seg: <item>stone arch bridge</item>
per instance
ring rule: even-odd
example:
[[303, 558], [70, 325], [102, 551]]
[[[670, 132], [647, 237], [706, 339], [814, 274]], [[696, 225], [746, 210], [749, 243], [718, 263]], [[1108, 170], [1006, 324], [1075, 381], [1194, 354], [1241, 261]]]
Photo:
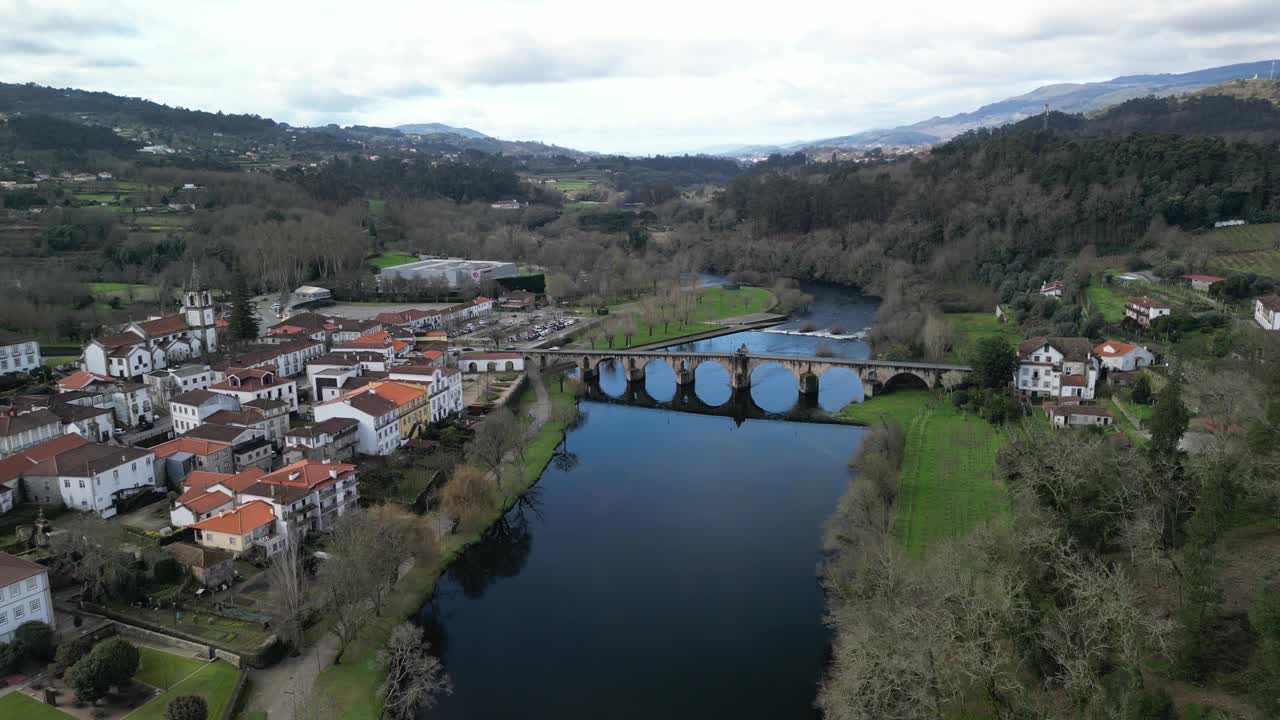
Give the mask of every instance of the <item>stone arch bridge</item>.
[[645, 367], [651, 362], [664, 362], [673, 369], [678, 386], [693, 385], [696, 368], [705, 363], [714, 363], [724, 368], [729, 375], [731, 387], [736, 390], [750, 388], [752, 374], [756, 368], [766, 365], [779, 365], [790, 370], [796, 378], [802, 394], [817, 394], [819, 387], [819, 377], [829, 369], [842, 368], [855, 372], [862, 382], [865, 398], [873, 397], [877, 389], [903, 376], [915, 377], [929, 388], [940, 387], [944, 374], [954, 372], [966, 376], [973, 372], [970, 367], [961, 365], [875, 360], [861, 360], [753, 353], [743, 349], [732, 353], [617, 350], [528, 350], [523, 352], [527, 368], [536, 363], [541, 369], [557, 365], [571, 364], [582, 371], [584, 378], [591, 379], [597, 375], [600, 362], [619, 362], [626, 371], [629, 382], [643, 382]]

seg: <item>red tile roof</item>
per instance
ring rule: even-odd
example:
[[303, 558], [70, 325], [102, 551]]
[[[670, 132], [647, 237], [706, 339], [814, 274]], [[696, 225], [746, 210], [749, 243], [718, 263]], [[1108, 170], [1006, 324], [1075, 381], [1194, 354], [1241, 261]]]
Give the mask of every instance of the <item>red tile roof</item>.
[[223, 512], [192, 525], [198, 530], [226, 534], [241, 537], [263, 526], [274, 522], [274, 514], [270, 505], [264, 501], [256, 500], [240, 506], [232, 510]]
[[1199, 274], [1185, 274], [1180, 277], [1189, 281], [1199, 281], [1213, 283], [1224, 281], [1224, 278], [1209, 275]]
[[171, 315], [136, 323], [136, 326], [144, 332], [146, 337], [155, 337], [175, 334], [187, 330], [189, 326], [185, 318], [181, 315]]
[[94, 382], [110, 382], [114, 379], [112, 377], [100, 375], [87, 371], [82, 370], [70, 374], [56, 381], [56, 383], [60, 388], [70, 390], [79, 390]]
[[47, 572], [47, 568], [43, 565], [20, 558], [8, 553], [0, 552], [0, 589], [31, 577]]
[[1137, 307], [1147, 309], [1170, 309], [1170, 306], [1146, 296], [1132, 296], [1128, 298], [1128, 304]]
[[1129, 354], [1140, 347], [1134, 344], [1108, 340], [1098, 345], [1094, 349], [1094, 354], [1100, 357], [1120, 357]]
[[356, 466], [351, 464], [310, 460], [302, 460], [263, 476], [258, 480], [262, 483], [314, 488], [334, 479], [344, 477], [355, 471]]
[[51, 439], [8, 456], [0, 460], [0, 482], [6, 482], [18, 477], [34, 466], [61, 453], [86, 445], [90, 442], [81, 436], [74, 434], [68, 434]]
[[1263, 305], [1264, 307], [1273, 312], [1280, 312], [1280, 296], [1274, 295], [1270, 295], [1266, 296], [1257, 297], [1257, 301]]
[[151, 448], [158, 459], [165, 458], [178, 452], [186, 452], [202, 456], [216, 453], [231, 447], [230, 444], [180, 436], [174, 439]]
[[190, 490], [178, 497], [174, 503], [187, 507], [193, 514], [198, 515], [210, 512], [233, 501], [231, 494], [216, 490], [208, 492], [201, 490]]

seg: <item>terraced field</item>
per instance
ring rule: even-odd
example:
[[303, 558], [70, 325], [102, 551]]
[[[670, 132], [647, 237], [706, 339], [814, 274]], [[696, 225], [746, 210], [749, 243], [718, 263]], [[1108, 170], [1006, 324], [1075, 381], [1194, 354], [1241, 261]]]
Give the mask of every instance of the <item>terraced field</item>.
[[1200, 243], [1207, 242], [1226, 253], [1241, 253], [1280, 248], [1280, 223], [1264, 223], [1215, 229], [1207, 232], [1199, 238]]
[[1211, 262], [1211, 266], [1220, 273], [1228, 273], [1233, 272], [1252, 273], [1280, 279], [1280, 250], [1270, 249], [1250, 252], [1216, 256]]

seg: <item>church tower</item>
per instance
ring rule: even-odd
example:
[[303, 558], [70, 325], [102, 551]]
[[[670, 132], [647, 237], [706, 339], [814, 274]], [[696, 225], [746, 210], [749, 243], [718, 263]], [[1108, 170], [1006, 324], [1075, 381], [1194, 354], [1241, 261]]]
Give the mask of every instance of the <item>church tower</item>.
[[199, 339], [204, 352], [216, 352], [218, 347], [215, 309], [211, 297], [211, 292], [202, 285], [194, 262], [193, 261], [192, 274], [184, 289], [182, 312], [191, 334]]

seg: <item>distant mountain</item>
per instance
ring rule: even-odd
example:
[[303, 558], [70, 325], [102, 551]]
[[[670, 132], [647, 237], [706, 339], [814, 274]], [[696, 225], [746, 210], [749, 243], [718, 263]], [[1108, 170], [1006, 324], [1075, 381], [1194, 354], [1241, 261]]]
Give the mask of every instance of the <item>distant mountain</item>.
[[1198, 91], [1194, 95], [1199, 96], [1214, 95], [1225, 96], [1243, 99], [1257, 98], [1280, 104], [1280, 79], [1255, 78], [1233, 80], [1208, 87]]
[[455, 127], [440, 123], [418, 123], [414, 124], [402, 124], [394, 128], [406, 134], [432, 135], [439, 134], [450, 134], [475, 139], [486, 139], [491, 137], [474, 129], [463, 127]]
[[865, 148], [891, 146], [927, 146], [948, 140], [969, 130], [1006, 125], [1043, 113], [1047, 104], [1051, 111], [1073, 114], [1097, 112], [1135, 98], [1186, 94], [1238, 79], [1269, 76], [1274, 61], [1267, 60], [1205, 69], [1184, 73], [1121, 76], [1108, 81], [1088, 83], [1064, 83], [1044, 86], [1027, 93], [983, 106], [974, 111], [945, 117], [935, 117], [909, 125], [886, 129], [875, 129], [842, 136], [776, 146], [760, 145], [740, 147], [720, 154], [732, 157], [756, 157], [774, 152], [792, 152], [803, 149], [818, 149], [830, 147]]

